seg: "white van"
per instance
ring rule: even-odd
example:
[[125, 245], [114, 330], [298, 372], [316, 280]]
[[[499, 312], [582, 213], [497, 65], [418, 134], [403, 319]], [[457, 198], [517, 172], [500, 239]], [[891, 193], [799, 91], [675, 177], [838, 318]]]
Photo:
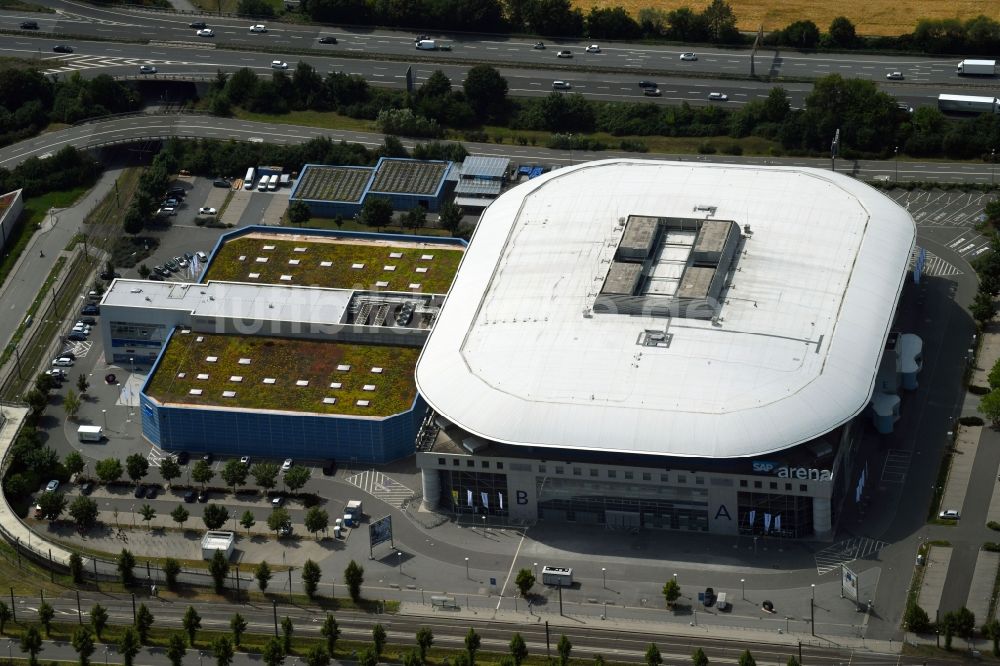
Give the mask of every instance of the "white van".
[[255, 168], [248, 168], [246, 175], [244, 179], [244, 188], [247, 190], [252, 190], [255, 173]]
[[278, 189], [279, 177], [277, 174], [269, 176], [267, 188], [270, 191], [275, 191]]
[[269, 178], [268, 176], [261, 176], [257, 186], [257, 191], [262, 192], [267, 191]]
[[728, 601], [726, 592], [721, 592], [717, 595], [715, 604], [716, 608], [721, 612], [728, 612], [732, 607]]

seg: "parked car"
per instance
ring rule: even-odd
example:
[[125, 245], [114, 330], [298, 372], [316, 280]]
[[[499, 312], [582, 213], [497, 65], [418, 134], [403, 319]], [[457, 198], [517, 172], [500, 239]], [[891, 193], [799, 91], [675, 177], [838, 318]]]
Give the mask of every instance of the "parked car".
[[332, 36], [323, 36], [318, 39], [318, 43], [325, 44], [337, 44], [338, 42], [336, 38]]
[[60, 484], [58, 480], [53, 479], [49, 481], [45, 488], [45, 492], [55, 492], [58, 488]]
[[45, 371], [45, 375], [49, 376], [58, 381], [65, 381], [67, 378], [66, 372], [61, 368], [52, 368]]
[[179, 268], [178, 264], [173, 260], [167, 260], [164, 265], [166, 269], [172, 273], [178, 272]]
[[255, 33], [267, 33], [267, 27], [263, 24], [257, 24], [250, 26], [250, 32]]
[[140, 65], [139, 70], [141, 74], [157, 74], [157, 67], [150, 65]]
[[170, 273], [165, 267], [160, 265], [156, 265], [153, 269], [154, 273], [162, 277], [169, 277]]
[[194, 490], [189, 490], [184, 493], [183, 498], [184, 503], [194, 503], [196, 499], [196, 494]]
[[149, 485], [146, 492], [146, 499], [153, 499], [157, 497], [158, 491], [157, 486]]
[[293, 465], [293, 459], [289, 458], [284, 460], [281, 466], [281, 472], [287, 472]]
[[80, 491], [82, 495], [90, 495], [93, 491], [93, 483], [90, 481], [84, 481], [80, 486]]
[[63, 352], [62, 352], [60, 356], [75, 361], [75, 354], [71, 351], [67, 350]]
[[179, 206], [182, 202], [178, 199], [173, 197], [166, 197], [160, 204], [161, 207], [175, 207]]
[[712, 92], [708, 94], [708, 99], [712, 101], [728, 101], [728, 95], [723, 93], [717, 92]]
[[214, 455], [211, 453], [205, 453], [202, 457], [202, 461], [206, 463], [207, 464], [211, 464], [214, 460]]
[[81, 314], [90, 315], [100, 315], [100, 307], [97, 305], [85, 305], [81, 310]]
[[558, 52], [557, 53], [557, 58], [572, 58], [573, 56], [571, 51], [567, 50], [562, 50]]
[[74, 342], [80, 342], [85, 341], [88, 339], [86, 334], [78, 331], [73, 331], [66, 336], [66, 340]]
[[165, 281], [165, 278], [161, 275], [157, 273], [151, 273], [146, 279], [153, 281]]
[[324, 476], [335, 476], [337, 469], [337, 463], [335, 459], [331, 459], [322, 467], [322, 472]]
[[705, 591], [703, 597], [703, 605], [706, 607], [711, 607], [715, 600], [715, 596], [714, 589], [708, 586]]
[[199, 503], [206, 503], [208, 500], [208, 492], [204, 490], [198, 492], [197, 499]]
[[680, 60], [685, 61], [697, 61], [698, 59], [697, 55], [692, 52], [685, 52], [680, 54]]
[[291, 536], [292, 532], [292, 526], [290, 522], [286, 522], [280, 526], [278, 531], [280, 537], [284, 537]]
[[271, 504], [272, 508], [277, 508], [283, 506], [284, 502], [284, 496], [278, 495], [271, 498]]
[[114, 272], [102, 271], [99, 275], [100, 279], [107, 281], [110, 281], [114, 279], [122, 277], [120, 273]]
[[140, 484], [136, 486], [134, 493], [134, 498], [145, 498], [147, 494], [147, 489], [145, 485]]
[[52, 361], [52, 365], [58, 367], [72, 367], [74, 364], [74, 360], [65, 356], [60, 356], [62, 357], [57, 358]]
[[195, 255], [201, 263], [207, 262], [208, 258], [207, 254], [202, 251], [196, 251]]
[[210, 28], [205, 28], [197, 31], [197, 36], [210, 38], [215, 36], [214, 31]]
[[35, 21], [24, 21], [19, 24], [21, 29], [31, 30], [35, 30], [39, 29], [39, 24]]
[[218, 178], [213, 181], [213, 186], [223, 188], [231, 188], [231, 182], [225, 179]]
[[86, 325], [92, 326], [96, 325], [97, 321], [94, 317], [83, 317], [79, 320]]
[[198, 213], [200, 215], [215, 215], [218, 211], [212, 207], [200, 207]]
[[248, 456], [242, 456], [240, 459], [240, 463], [246, 466], [250, 465], [251, 458]]
[[287, 62], [279, 60], [273, 60], [271, 63], [271, 69], [278, 69], [285, 70], [289, 68]]
[[189, 455], [187, 451], [182, 451], [177, 453], [175, 457], [178, 464], [181, 465], [186, 465], [189, 461]]
[[172, 206], [167, 206], [161, 207], [157, 210], [157, 215], [163, 217], [176, 216], [176, 208]]
[[67, 45], [55, 45], [53, 48], [53, 52], [60, 53], [73, 53], [74, 49]]
[[182, 199], [186, 196], [187, 192], [183, 187], [174, 187], [167, 190], [166, 195], [168, 197], [178, 198]]
[[905, 75], [900, 71], [893, 71], [886, 74], [886, 79], [891, 80], [903, 80]]
[[179, 267], [181, 269], [187, 268], [189, 264], [187, 260], [183, 257], [177, 256], [173, 260]]
[[195, 29], [203, 29], [207, 28], [206, 22], [202, 21], [196, 21], [189, 24], [189, 27]]
[[593, 44], [587, 47], [586, 47], [585, 51], [588, 53], [599, 53], [602, 51], [601, 50], [600, 46], [596, 44]]
[[953, 509], [949, 509], [947, 510], [942, 510], [939, 514], [939, 519], [952, 520], [958, 520], [960, 517], [960, 511]]

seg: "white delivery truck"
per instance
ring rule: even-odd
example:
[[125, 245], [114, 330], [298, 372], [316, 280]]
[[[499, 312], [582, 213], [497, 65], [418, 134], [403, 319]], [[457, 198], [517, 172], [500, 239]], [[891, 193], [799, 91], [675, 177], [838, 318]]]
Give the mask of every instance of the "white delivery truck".
[[275, 191], [278, 189], [279, 177], [277, 174], [269, 176], [267, 189], [270, 191]]
[[996, 75], [996, 60], [989, 60], [965, 59], [957, 64], [956, 73], [959, 75], [969, 75], [992, 76]]
[[940, 94], [938, 97], [939, 110], [949, 112], [980, 113], [991, 113], [995, 114], [1000, 113], [1000, 99], [990, 96], [974, 96], [962, 95]]
[[244, 179], [244, 189], [249, 190], [253, 190], [253, 185], [255, 173], [255, 168], [248, 168], [246, 175]]
[[542, 584], [547, 585], [565, 587], [571, 587], [573, 584], [572, 568], [543, 566], [542, 575]]
[[424, 39], [416, 42], [415, 47], [418, 50], [437, 50], [438, 48], [437, 41], [428, 39]]
[[345, 514], [349, 515], [356, 521], [360, 521], [363, 517], [362, 500], [351, 500], [346, 504]]
[[78, 438], [80, 442], [100, 442], [103, 438], [103, 430], [101, 426], [85, 425], [78, 426]]
[[257, 186], [257, 190], [261, 192], [267, 191], [268, 185], [269, 177], [265, 175], [261, 175]]

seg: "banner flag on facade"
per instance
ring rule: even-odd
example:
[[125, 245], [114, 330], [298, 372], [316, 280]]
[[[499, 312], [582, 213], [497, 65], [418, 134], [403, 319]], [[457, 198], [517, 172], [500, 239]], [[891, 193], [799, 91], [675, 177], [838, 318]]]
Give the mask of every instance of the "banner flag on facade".
[[764, 512], [764, 529], [765, 533], [770, 530], [771, 522], [772, 517], [770, 513]]
[[473, 493], [471, 489], [467, 489], [467, 502], [469, 507], [473, 507]]
[[749, 513], [749, 524], [751, 528], [754, 524], [756, 515], [756, 511], [752, 509]]
[[774, 530], [780, 532], [781, 528], [781, 516], [779, 513], [774, 519]]
[[456, 506], [459, 504], [459, 494], [458, 490], [452, 489], [453, 504]]
[[502, 493], [498, 492], [499, 506], [500, 510], [503, 510], [504, 506], [503, 497]]
[[484, 491], [481, 494], [482, 505], [485, 509], [489, 507], [488, 498], [488, 493]]

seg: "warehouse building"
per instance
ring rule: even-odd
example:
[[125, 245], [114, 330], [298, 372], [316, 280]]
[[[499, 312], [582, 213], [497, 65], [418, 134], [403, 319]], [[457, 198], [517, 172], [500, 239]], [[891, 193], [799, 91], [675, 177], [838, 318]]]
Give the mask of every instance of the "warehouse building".
[[879, 412], [872, 404], [902, 388], [914, 389], [920, 365], [919, 337], [901, 337], [892, 328], [917, 234], [909, 213], [870, 187], [837, 173], [808, 169], [614, 159], [563, 168], [511, 189], [486, 210], [417, 365], [416, 384], [432, 411], [417, 436], [425, 505], [455, 515], [494, 516], [511, 523], [550, 519], [633, 529], [638, 527], [791, 538], [831, 538], [845, 502], [860, 500], [870, 482], [860, 435]]

